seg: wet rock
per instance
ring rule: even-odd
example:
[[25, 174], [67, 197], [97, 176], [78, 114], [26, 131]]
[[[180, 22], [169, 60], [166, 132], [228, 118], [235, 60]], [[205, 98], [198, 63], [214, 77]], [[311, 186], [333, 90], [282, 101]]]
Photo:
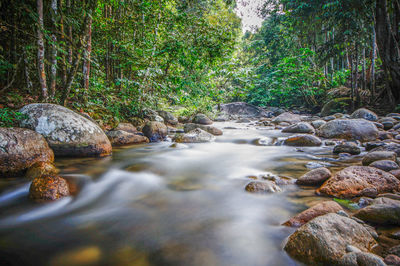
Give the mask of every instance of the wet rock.
[[290, 123], [296, 123], [301, 121], [301, 117], [300, 116], [289, 112], [285, 112], [276, 117], [272, 120], [273, 123], [278, 124], [283, 122]]
[[382, 129], [383, 131], [384, 127], [381, 123], [377, 122], [374, 122], [375, 126], [379, 129]]
[[392, 121], [391, 121], [385, 120], [387, 121], [382, 121], [381, 124], [383, 125], [384, 129], [384, 130], [388, 130], [392, 128], [393, 128], [394, 124]]
[[322, 118], [324, 119], [323, 120], [327, 122], [337, 119], [336, 118], [335, 116], [326, 116]]
[[384, 260], [385, 263], [389, 266], [400, 266], [400, 257], [391, 254], [391, 255], [386, 256]]
[[38, 177], [33, 180], [30, 187], [29, 192], [29, 198], [36, 202], [40, 202], [53, 201], [70, 195], [69, 187], [66, 180], [58, 176], [41, 176], [43, 177]]
[[400, 181], [392, 175], [379, 169], [366, 166], [350, 166], [338, 172], [324, 183], [317, 191], [318, 194], [322, 194], [339, 198], [351, 198], [359, 196], [375, 197], [381, 193], [399, 191], [400, 189]]
[[296, 184], [301, 185], [317, 186], [320, 185], [332, 176], [331, 172], [326, 168], [322, 167], [323, 168], [318, 168], [311, 171], [305, 174], [298, 179], [297, 178]]
[[316, 205], [300, 213], [293, 217], [289, 220], [282, 224], [286, 226], [297, 227], [298, 227], [303, 225], [315, 218], [329, 213], [336, 213], [339, 211], [343, 211], [342, 207], [337, 203], [333, 201], [324, 201], [326, 202], [319, 203]]
[[107, 137], [100, 127], [95, 123], [75, 112], [59, 105], [42, 103], [44, 104], [31, 104], [22, 108], [20, 112], [28, 116], [20, 122], [21, 127], [29, 128], [44, 136], [56, 156], [76, 156], [80, 157], [93, 156], [106, 156], [112, 153], [112, 149], [111, 144]]
[[369, 166], [377, 168], [387, 172], [389, 172], [393, 170], [395, 170], [400, 168], [398, 164], [396, 162], [389, 160], [377, 160], [379, 161], [375, 161], [369, 165]]
[[372, 151], [367, 154], [364, 157], [362, 161], [362, 164], [366, 166], [367, 166], [376, 161], [385, 160], [387, 160], [396, 161], [396, 157], [397, 157], [395, 152], [387, 151]]
[[193, 123], [204, 125], [209, 125], [213, 123], [211, 119], [209, 119], [206, 115], [202, 114], [196, 114], [194, 118], [193, 119]]
[[370, 141], [375, 140], [378, 136], [378, 130], [373, 123], [366, 120], [360, 119], [353, 119], [349, 120], [345, 119], [335, 119], [337, 120], [330, 121], [326, 124], [321, 127], [318, 131], [318, 135], [325, 138], [338, 138], [354, 140], [366, 141]]
[[155, 122], [154, 121], [146, 123], [142, 130], [144, 134], [150, 141], [151, 142], [158, 142], [164, 140], [164, 139], [167, 135], [168, 131], [166, 125], [160, 122]]
[[398, 157], [399, 155], [400, 157], [400, 144], [394, 143], [385, 143], [385, 144], [375, 148], [370, 151], [392, 151], [396, 153]]
[[106, 134], [110, 141], [113, 146], [118, 146], [136, 144], [144, 143], [148, 143], [150, 141], [147, 137], [140, 135], [128, 132], [121, 130], [114, 130], [106, 132]]
[[361, 150], [356, 144], [352, 143], [343, 143], [345, 144], [340, 144], [335, 146], [333, 150], [334, 155], [335, 154], [344, 153], [348, 153], [352, 155], [357, 155], [361, 153]]
[[0, 128], [0, 177], [9, 177], [23, 174], [23, 172], [37, 162], [54, 162], [54, 155], [43, 136], [29, 129], [17, 128]]
[[332, 164], [325, 162], [319, 162], [321, 163], [313, 162], [308, 162], [305, 166], [306, 168], [311, 169], [315, 169], [324, 167], [328, 167], [333, 166]]
[[112, 129], [116, 131], [121, 130], [129, 133], [133, 133], [133, 134], [138, 132], [136, 127], [134, 126], [130, 123], [119, 123], [119, 124], [116, 128]]
[[396, 178], [400, 180], [400, 169], [398, 169], [390, 171], [390, 173], [396, 177]]
[[393, 247], [388, 250], [389, 254], [394, 254], [392, 255], [400, 256], [400, 245], [397, 245]]
[[379, 147], [387, 145], [385, 142], [381, 141], [373, 141], [371, 142], [367, 142], [363, 144], [365, 146], [366, 150], [367, 151], [371, 151], [371, 150], [376, 148]]
[[178, 119], [171, 113], [167, 111], [160, 110], [159, 112], [158, 110], [158, 114], [163, 118], [165, 123], [167, 123], [171, 125], [177, 125], [178, 123]]
[[203, 130], [208, 132], [209, 133], [214, 135], [217, 136], [223, 135], [223, 131], [217, 128], [212, 126], [196, 124], [192, 123], [188, 123], [184, 125], [184, 132], [189, 132], [197, 128], [199, 128]]
[[323, 120], [314, 120], [316, 121], [312, 121], [311, 124], [315, 129], [317, 129], [326, 124], [327, 123]]
[[254, 106], [250, 104], [242, 102], [232, 102], [234, 103], [221, 104], [219, 107], [220, 111], [226, 114], [231, 115], [236, 115], [248, 117], [269, 117], [272, 115], [261, 108]]
[[265, 181], [261, 182], [257, 181], [253, 181], [246, 185], [245, 189], [247, 192], [256, 193], [271, 193], [280, 192], [282, 191], [280, 187], [275, 184], [274, 182], [270, 181]]
[[289, 238], [284, 248], [291, 256], [300, 261], [307, 264], [313, 265], [317, 264], [330, 265], [338, 263], [342, 257], [346, 254], [346, 246], [350, 245], [354, 246], [364, 252], [369, 252], [376, 243], [374, 239], [370, 234], [366, 228], [353, 220], [336, 214], [330, 213], [316, 218], [310, 221], [301, 227], [294, 233]]
[[359, 210], [354, 216], [364, 221], [376, 224], [383, 225], [387, 224], [396, 225], [400, 225], [400, 201], [387, 198], [378, 198], [373, 201], [371, 205]]
[[25, 175], [25, 177], [32, 180], [39, 177], [46, 176], [54, 176], [58, 174], [59, 172], [59, 170], [55, 167], [53, 163], [47, 162], [37, 162], [31, 166], [27, 171]]
[[210, 142], [215, 140], [215, 136], [201, 129], [197, 128], [185, 134], [177, 134], [174, 139], [175, 142], [180, 143], [199, 143]]
[[297, 135], [296, 135], [288, 137], [284, 142], [285, 145], [292, 146], [320, 146], [322, 143], [322, 141], [317, 137], [313, 135], [301, 134]]
[[351, 102], [351, 98], [347, 97], [343, 97], [341, 98], [336, 98], [329, 101], [324, 105], [321, 111], [321, 116], [327, 116], [335, 113], [339, 110], [343, 110], [344, 111], [346, 106], [351, 106], [349, 105]]
[[294, 124], [283, 129], [282, 128], [282, 132], [287, 133], [305, 133], [314, 134], [315, 132], [314, 128], [308, 123], [306, 122], [299, 122], [301, 123]]
[[264, 137], [264, 138], [257, 139], [252, 142], [254, 145], [261, 146], [271, 146], [275, 144], [276, 140], [276, 139], [268, 137]]
[[240, 118], [240, 119], [235, 122], [238, 123], [249, 123], [252, 121], [247, 118]]
[[361, 108], [357, 110], [351, 115], [352, 120], [353, 119], [363, 119], [371, 121], [376, 121], [378, 120], [378, 116], [373, 112], [365, 108]]
[[338, 264], [338, 265], [343, 266], [356, 266], [360, 265], [367, 266], [386, 266], [386, 265], [382, 258], [374, 254], [366, 252], [352, 252], [344, 255], [340, 260]]

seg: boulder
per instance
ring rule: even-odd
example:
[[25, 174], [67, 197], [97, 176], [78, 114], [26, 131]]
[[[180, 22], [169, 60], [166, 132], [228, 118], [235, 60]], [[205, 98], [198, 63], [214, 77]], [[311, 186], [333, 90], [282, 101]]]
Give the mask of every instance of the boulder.
[[353, 155], [357, 155], [361, 153], [361, 150], [356, 144], [352, 143], [345, 143], [343, 144], [339, 144], [334, 147], [333, 152], [335, 154], [343, 153], [347, 153]]
[[285, 145], [292, 146], [320, 146], [322, 143], [322, 141], [317, 137], [313, 135], [303, 134], [298, 134], [300, 135], [296, 135], [288, 137], [284, 142]]
[[400, 201], [388, 198], [378, 198], [373, 201], [371, 205], [359, 210], [354, 216], [364, 221], [369, 222], [374, 224], [385, 225], [400, 225]]
[[283, 224], [283, 225], [293, 227], [299, 227], [305, 224], [311, 220], [319, 216], [321, 216], [330, 213], [337, 213], [337, 212], [342, 210], [343, 212], [343, 208], [337, 203], [333, 201], [326, 201], [317, 204], [310, 208], [300, 213], [293, 217], [289, 220], [284, 223]]
[[351, 102], [351, 98], [349, 97], [344, 97], [340, 98], [336, 98], [331, 100], [324, 105], [321, 111], [321, 116], [323, 117], [328, 116], [332, 114], [336, 113], [339, 111], [345, 111], [349, 107]]
[[390, 151], [395, 152], [397, 156], [400, 156], [400, 144], [396, 143], [386, 143], [382, 145], [381, 145], [378, 147], [373, 148], [371, 151]]
[[197, 128], [199, 128], [203, 130], [208, 132], [209, 133], [214, 135], [217, 136], [223, 135], [223, 131], [215, 127], [206, 125], [196, 124], [192, 123], [188, 123], [184, 125], [184, 132], [189, 132]]
[[388, 173], [376, 168], [365, 166], [350, 166], [338, 172], [324, 183], [317, 191], [318, 194], [322, 194], [339, 198], [351, 198], [359, 196], [375, 197], [379, 194], [387, 192], [394, 192], [400, 190], [400, 181], [395, 177], [389, 173]]
[[192, 122], [198, 124], [205, 125], [209, 125], [213, 123], [212, 120], [205, 115], [203, 114], [196, 114], [193, 119]]
[[337, 264], [346, 252], [346, 246], [350, 245], [354, 246], [364, 252], [369, 252], [377, 243], [366, 228], [352, 219], [332, 213], [317, 217], [302, 226], [290, 236], [284, 248], [292, 257], [304, 263], [312, 265], [320, 264], [327, 265]]
[[136, 127], [134, 126], [130, 123], [119, 123], [119, 125], [115, 128], [112, 130], [119, 131], [117, 130], [122, 130], [129, 133], [133, 133], [134, 134], [138, 132]]
[[215, 136], [199, 128], [197, 128], [185, 134], [177, 134], [174, 139], [175, 142], [180, 143], [199, 143], [210, 142], [215, 140]]
[[220, 111], [228, 115], [236, 115], [244, 117], [270, 117], [270, 114], [266, 112], [266, 111], [259, 107], [254, 106], [250, 104], [242, 102], [234, 102], [232, 103], [222, 104], [218, 106], [219, 110]]
[[301, 123], [294, 124], [283, 129], [282, 128], [282, 132], [287, 133], [299, 133], [314, 134], [315, 132], [314, 128], [308, 123], [306, 122], [299, 122]]
[[142, 130], [144, 135], [151, 141], [149, 142], [158, 142], [164, 140], [168, 133], [168, 129], [167, 129], [166, 125], [160, 122], [152, 121], [146, 123]]
[[380, 161], [375, 161], [369, 165], [369, 166], [377, 168], [387, 172], [389, 172], [393, 170], [399, 169], [399, 165], [395, 162], [391, 160], [378, 160]]
[[387, 264], [385, 265], [392, 266], [400, 266], [400, 257], [399, 257], [395, 255], [391, 254], [385, 257], [384, 262]]
[[298, 179], [296, 180], [296, 184], [301, 185], [317, 186], [320, 185], [332, 176], [331, 172], [326, 168], [322, 167], [322, 168], [313, 169], [302, 176]]
[[59, 170], [55, 167], [53, 163], [47, 162], [37, 162], [31, 166], [27, 171], [24, 177], [32, 180], [39, 177], [46, 176], [54, 176], [58, 174], [59, 172]]
[[100, 157], [110, 155], [112, 151], [111, 143], [101, 128], [95, 123], [75, 112], [59, 105], [42, 103], [44, 104], [31, 104], [23, 107], [20, 111], [28, 117], [20, 122], [21, 126], [27, 128], [34, 130], [45, 137], [49, 145], [53, 150], [55, 155], [63, 156], [92, 157]]
[[39, 202], [53, 201], [70, 195], [69, 187], [66, 180], [58, 176], [44, 176], [42, 177], [38, 177], [33, 180], [30, 187], [29, 192], [29, 198], [34, 201]]
[[158, 111], [158, 114], [163, 118], [165, 123], [167, 123], [171, 125], [176, 125], [178, 124], [178, 120], [172, 113], [165, 111], [162, 110]]
[[337, 119], [330, 121], [318, 129], [318, 135], [325, 138], [338, 138], [351, 140], [370, 141], [375, 140], [378, 136], [378, 130], [375, 125], [371, 122], [366, 120], [360, 119], [350, 119], [352, 120], [344, 119]]
[[371, 151], [365, 155], [362, 161], [362, 164], [366, 166], [367, 166], [376, 161], [385, 160], [397, 161], [396, 160], [396, 153], [391, 151]]
[[327, 123], [323, 120], [314, 120], [316, 121], [312, 121], [311, 124], [315, 129], [317, 129], [326, 124]]
[[0, 177], [9, 177], [23, 174], [23, 172], [37, 162], [54, 162], [54, 155], [48, 144], [43, 136], [29, 129], [17, 128], [0, 128]]
[[345, 254], [340, 260], [338, 264], [338, 265], [343, 266], [356, 266], [360, 265], [365, 266], [386, 266], [384, 260], [380, 257], [374, 254], [367, 252], [352, 252]]
[[278, 124], [283, 122], [292, 123], [296, 123], [301, 121], [301, 119], [300, 115], [294, 114], [289, 112], [285, 112], [276, 117], [272, 120], [273, 123]]
[[400, 245], [398, 245], [391, 247], [388, 251], [389, 253], [397, 256], [400, 256]]
[[257, 181], [253, 181], [246, 185], [245, 189], [247, 192], [256, 193], [271, 193], [280, 192], [282, 191], [280, 187], [275, 184], [274, 182], [270, 181], [265, 181], [261, 182]]
[[376, 121], [378, 120], [378, 116], [373, 112], [365, 108], [361, 108], [357, 110], [351, 115], [352, 120], [353, 119], [363, 119], [371, 121]]
[[144, 143], [148, 143], [150, 141], [147, 137], [140, 135], [124, 131], [125, 130], [114, 130], [106, 132], [106, 134], [110, 141], [113, 146], [118, 146], [136, 144]]

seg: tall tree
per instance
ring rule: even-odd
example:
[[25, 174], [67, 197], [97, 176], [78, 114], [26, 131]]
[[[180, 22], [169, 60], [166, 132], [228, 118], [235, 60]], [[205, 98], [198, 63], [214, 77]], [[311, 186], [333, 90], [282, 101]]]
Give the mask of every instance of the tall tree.
[[45, 65], [45, 49], [43, 31], [44, 31], [43, 14], [43, 0], [37, 0], [38, 25], [37, 28], [37, 43], [38, 47], [37, 56], [37, 63], [38, 67], [39, 81], [42, 93], [42, 96], [44, 100], [48, 100], [48, 91], [46, 78]]

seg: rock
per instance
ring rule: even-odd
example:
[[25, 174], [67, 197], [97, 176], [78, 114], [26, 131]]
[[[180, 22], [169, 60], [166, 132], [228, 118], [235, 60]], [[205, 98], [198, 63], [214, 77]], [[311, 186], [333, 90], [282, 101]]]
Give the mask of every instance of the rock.
[[385, 160], [387, 160], [396, 161], [396, 157], [397, 157], [395, 152], [387, 151], [372, 151], [374, 152], [370, 152], [363, 157], [362, 164], [366, 166], [367, 166], [376, 161]]
[[396, 162], [389, 160], [378, 160], [380, 161], [375, 161], [369, 165], [369, 166], [377, 168], [387, 172], [389, 172], [393, 170], [395, 170], [400, 168], [398, 164]]
[[34, 179], [31, 184], [29, 191], [29, 198], [34, 201], [38, 202], [53, 201], [70, 195], [69, 187], [66, 180], [58, 176], [45, 176], [39, 177]]
[[350, 106], [351, 100], [351, 98], [349, 97], [343, 97], [341, 98], [337, 98], [330, 101], [326, 103], [323, 107], [321, 111], [321, 116], [324, 117], [335, 113], [340, 110], [341, 111], [345, 111], [346, 107]]
[[329, 213], [336, 213], [339, 211], [343, 211], [342, 207], [337, 203], [333, 201], [324, 201], [326, 202], [319, 203], [316, 205], [300, 213], [293, 217], [289, 220], [282, 224], [286, 226], [297, 227], [298, 227], [303, 225], [315, 218]]
[[201, 129], [197, 128], [185, 134], [177, 134], [174, 139], [175, 142], [180, 143], [199, 143], [210, 142], [215, 140], [215, 136]]
[[158, 110], [158, 114], [165, 120], [163, 121], [171, 125], [176, 125], [178, 124], [178, 120], [174, 115], [169, 112], [161, 110], [159, 112]]
[[318, 168], [311, 171], [305, 174], [298, 179], [297, 178], [296, 184], [301, 185], [308, 185], [312, 186], [316, 185], [316, 186], [321, 184], [331, 177], [332, 175], [330, 171], [326, 168], [322, 167], [323, 168]]
[[147, 137], [140, 135], [128, 132], [121, 130], [114, 130], [106, 132], [106, 134], [110, 141], [113, 146], [118, 146], [136, 144], [144, 143], [148, 143], [150, 141]]
[[364, 208], [359, 210], [354, 216], [364, 221], [376, 224], [383, 225], [387, 224], [394, 225], [400, 225], [400, 200], [395, 200], [388, 198], [376, 198], [372, 204]]
[[240, 119], [235, 122], [238, 123], [249, 123], [252, 121], [247, 118], [240, 118]]
[[164, 124], [160, 122], [151, 121], [151, 122], [146, 123], [142, 130], [144, 134], [150, 141], [151, 142], [158, 142], [164, 140], [165, 137], [167, 136], [168, 130], [165, 124]]
[[396, 153], [398, 157], [399, 155], [400, 157], [400, 144], [394, 143], [385, 143], [385, 144], [378, 147], [372, 149], [371, 151], [392, 151]]
[[316, 218], [301, 226], [297, 231], [290, 236], [284, 248], [292, 257], [304, 263], [312, 265], [320, 264], [325, 265], [330, 265], [338, 263], [342, 257], [346, 254], [346, 246], [350, 245], [354, 246], [364, 252], [369, 252], [376, 243], [374, 239], [370, 234], [366, 228], [353, 220], [333, 213], [330, 213]]
[[391, 254], [391, 255], [386, 256], [384, 260], [385, 263], [389, 266], [400, 266], [400, 257]]
[[111, 154], [112, 150], [111, 144], [107, 137], [101, 128], [95, 123], [75, 112], [59, 105], [43, 103], [44, 104], [32, 104], [24, 106], [19, 112], [28, 116], [20, 122], [21, 126], [27, 128], [34, 130], [45, 137], [49, 145], [53, 149], [55, 156], [76, 156], [80, 157], [93, 156], [97, 157], [106, 156]]
[[117, 130], [122, 130], [129, 133], [133, 133], [134, 134], [138, 132], [135, 126], [134, 126], [130, 123], [119, 123], [119, 125], [115, 128], [112, 130], [119, 131]]
[[386, 265], [382, 258], [374, 254], [367, 252], [352, 252], [344, 255], [340, 260], [338, 264], [338, 265], [343, 266], [356, 266], [360, 265], [365, 266], [386, 266]]
[[363, 119], [371, 121], [373, 121], [373, 122], [378, 120], [378, 116], [373, 112], [365, 108], [361, 108], [357, 110], [351, 115], [352, 120], [353, 119]]
[[213, 123], [211, 119], [209, 119], [206, 115], [202, 114], [196, 114], [194, 118], [193, 119], [193, 123], [204, 125], [209, 125]]
[[318, 194], [322, 194], [339, 198], [351, 198], [359, 196], [374, 197], [381, 193], [399, 191], [400, 189], [400, 181], [392, 175], [379, 169], [366, 166], [350, 166], [338, 172], [324, 183], [317, 191]]
[[393, 139], [393, 137], [392, 133], [384, 131], [380, 131], [379, 130], [378, 139], [381, 140]]
[[315, 132], [314, 128], [308, 123], [306, 122], [299, 122], [301, 123], [294, 124], [283, 129], [282, 128], [282, 132], [287, 133], [305, 133], [314, 134]]
[[373, 123], [366, 120], [360, 119], [353, 119], [349, 120], [343, 119], [335, 119], [337, 120], [330, 121], [326, 124], [319, 128], [318, 135], [325, 138], [339, 138], [351, 140], [370, 141], [375, 140], [378, 136], [378, 130]]
[[144, 109], [142, 112], [145, 118], [151, 121], [156, 122], [164, 123], [164, 119], [160, 116], [159, 116], [157, 112], [151, 109]]
[[285, 112], [276, 117], [272, 120], [273, 123], [278, 124], [283, 122], [292, 123], [296, 123], [301, 121], [301, 117], [299, 115], [293, 114], [289, 112]]
[[387, 121], [382, 121], [381, 123], [383, 126], [384, 130], [388, 130], [392, 128], [393, 128], [394, 124], [392, 121], [389, 121], [385, 120]]
[[253, 181], [246, 185], [245, 189], [247, 192], [256, 193], [271, 193], [280, 192], [282, 191], [280, 187], [275, 184], [274, 182], [270, 181], [262, 181], [264, 182]]
[[327, 116], [323, 117], [323, 120], [327, 122], [330, 121], [334, 120], [337, 118], [334, 116]]
[[379, 129], [382, 129], [383, 131], [384, 127], [381, 123], [375, 122], [374, 121], [375, 126]]
[[363, 144], [365, 147], [366, 151], [370, 151], [378, 147], [384, 146], [387, 145], [385, 142], [381, 141], [373, 141], [371, 142], [367, 142]]
[[392, 255], [400, 256], [400, 245], [395, 245], [397, 246], [392, 247], [388, 250], [389, 254], [394, 254]]
[[17, 128], [0, 128], [0, 177], [10, 177], [20, 175], [27, 169], [37, 162], [54, 162], [54, 155], [43, 136], [29, 129]]
[[54, 176], [58, 174], [59, 172], [59, 170], [55, 167], [53, 163], [47, 162], [37, 162], [31, 166], [27, 171], [24, 177], [32, 180], [35, 178], [41, 177], [44, 176]]
[[398, 169], [390, 171], [390, 173], [396, 177], [396, 178], [400, 180], [400, 169]]
[[215, 127], [206, 125], [196, 124], [192, 123], [188, 123], [184, 125], [184, 132], [189, 132], [197, 128], [199, 128], [203, 130], [208, 132], [209, 133], [214, 135], [217, 136], [223, 135], [223, 131]]
[[234, 102], [232, 103], [223, 104], [219, 105], [219, 107], [220, 111], [228, 115], [238, 115], [244, 117], [270, 117], [271, 115], [261, 108], [259, 107], [254, 106], [250, 104], [242, 102]]
[[322, 141], [317, 137], [313, 135], [301, 134], [297, 135], [296, 135], [288, 137], [284, 142], [285, 145], [292, 146], [320, 146], [322, 143]]
[[335, 146], [333, 150], [333, 153], [336, 154], [343, 153], [347, 153], [353, 155], [357, 155], [361, 153], [361, 150], [356, 144], [352, 143], [343, 143], [345, 144], [340, 144]]
[[317, 129], [326, 124], [327, 123], [323, 120], [314, 120], [316, 121], [312, 121], [311, 124], [315, 129]]
[[[99, 247], [95, 246], [82, 246], [72, 249], [62, 249], [61, 253], [58, 253], [50, 259], [48, 265], [67, 266], [76, 265], [74, 266], [95, 265], [100, 265], [102, 259], [104, 255]], [[113, 265], [128, 265], [126, 264], [119, 264], [113, 263]], [[132, 264], [135, 265], [148, 265], [146, 264]]]

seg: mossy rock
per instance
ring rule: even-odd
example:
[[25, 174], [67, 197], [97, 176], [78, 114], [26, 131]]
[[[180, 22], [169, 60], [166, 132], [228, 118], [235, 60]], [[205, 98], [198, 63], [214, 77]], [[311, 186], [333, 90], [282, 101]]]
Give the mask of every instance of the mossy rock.
[[335, 113], [342, 112], [346, 112], [349, 110], [351, 103], [351, 98], [349, 97], [345, 97], [341, 98], [336, 98], [331, 100], [324, 105], [321, 111], [321, 116], [327, 116]]

